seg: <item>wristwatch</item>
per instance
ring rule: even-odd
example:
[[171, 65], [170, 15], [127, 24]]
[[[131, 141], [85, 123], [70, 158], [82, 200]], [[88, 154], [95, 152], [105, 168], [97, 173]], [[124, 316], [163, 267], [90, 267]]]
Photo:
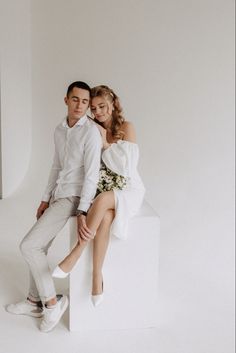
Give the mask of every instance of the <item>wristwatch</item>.
[[77, 216], [82, 215], [87, 216], [87, 212], [81, 210], [77, 210], [76, 214]]

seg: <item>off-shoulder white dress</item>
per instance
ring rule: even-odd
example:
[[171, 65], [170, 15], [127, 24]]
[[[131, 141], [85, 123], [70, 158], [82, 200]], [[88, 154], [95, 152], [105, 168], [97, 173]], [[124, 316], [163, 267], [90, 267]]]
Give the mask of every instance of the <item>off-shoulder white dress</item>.
[[126, 177], [127, 181], [126, 187], [122, 190], [117, 189], [113, 190], [115, 197], [115, 217], [111, 226], [110, 234], [122, 239], [127, 239], [128, 224], [129, 220], [137, 213], [142, 203], [145, 191], [143, 183], [137, 169], [139, 157], [139, 149], [137, 144], [121, 140], [119, 140], [115, 143], [114, 143], [102, 153], [102, 160], [108, 168], [117, 174]]

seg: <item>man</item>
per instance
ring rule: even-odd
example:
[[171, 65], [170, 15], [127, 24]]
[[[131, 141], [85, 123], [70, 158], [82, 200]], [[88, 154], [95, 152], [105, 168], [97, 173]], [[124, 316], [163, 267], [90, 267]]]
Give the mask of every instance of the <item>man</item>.
[[53, 329], [59, 321], [68, 306], [68, 298], [62, 294], [57, 296], [47, 260], [47, 252], [53, 240], [66, 223], [70, 216], [77, 215], [78, 227], [86, 229], [86, 214], [95, 194], [99, 176], [100, 160], [102, 143], [100, 134], [94, 122], [86, 116], [90, 98], [90, 87], [84, 82], [78, 81], [72, 83], [68, 88], [65, 100], [68, 110], [68, 116], [62, 123], [57, 126], [54, 136], [55, 150], [54, 158], [47, 186], [41, 203], [37, 211], [37, 221], [22, 241], [20, 247], [22, 254], [29, 266], [30, 274], [30, 285], [27, 299], [21, 303], [7, 305], [6, 311], [15, 314], [23, 314], [36, 317], [43, 317], [40, 327], [40, 331], [47, 332]]

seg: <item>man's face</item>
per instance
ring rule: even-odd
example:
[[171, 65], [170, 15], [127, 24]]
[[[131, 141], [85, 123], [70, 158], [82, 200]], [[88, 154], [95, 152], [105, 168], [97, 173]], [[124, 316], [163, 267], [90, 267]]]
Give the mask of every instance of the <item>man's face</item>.
[[65, 102], [68, 108], [68, 116], [70, 119], [74, 119], [78, 120], [79, 119], [86, 114], [87, 108], [88, 110], [90, 96], [89, 91], [80, 88], [74, 87], [72, 91], [70, 92], [68, 97], [65, 97]]

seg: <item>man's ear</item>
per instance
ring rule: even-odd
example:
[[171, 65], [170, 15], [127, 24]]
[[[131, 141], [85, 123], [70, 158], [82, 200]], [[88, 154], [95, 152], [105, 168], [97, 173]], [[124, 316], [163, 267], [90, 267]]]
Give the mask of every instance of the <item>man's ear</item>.
[[67, 95], [64, 99], [65, 104], [68, 105], [68, 100]]

